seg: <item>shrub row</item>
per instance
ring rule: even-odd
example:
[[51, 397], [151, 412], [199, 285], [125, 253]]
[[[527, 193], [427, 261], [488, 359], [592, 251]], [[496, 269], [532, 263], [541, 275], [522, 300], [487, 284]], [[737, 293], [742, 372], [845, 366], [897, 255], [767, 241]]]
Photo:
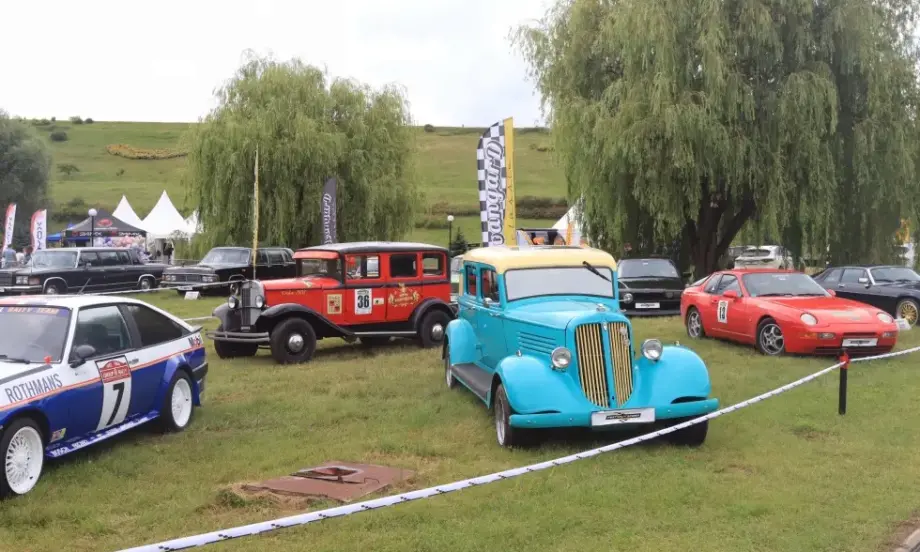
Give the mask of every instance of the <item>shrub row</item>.
[[187, 156], [189, 152], [176, 149], [149, 149], [137, 148], [124, 144], [111, 144], [106, 146], [106, 151], [110, 154], [130, 159], [141, 160], [161, 160]]

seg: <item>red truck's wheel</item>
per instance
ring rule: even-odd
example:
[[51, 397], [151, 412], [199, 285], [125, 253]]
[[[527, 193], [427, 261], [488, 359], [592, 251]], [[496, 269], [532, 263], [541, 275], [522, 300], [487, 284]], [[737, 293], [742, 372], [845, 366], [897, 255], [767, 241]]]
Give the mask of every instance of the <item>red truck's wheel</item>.
[[447, 314], [439, 310], [427, 313], [423, 318], [418, 328], [418, 333], [421, 346], [427, 348], [434, 347], [443, 344], [446, 327], [450, 320]]
[[282, 364], [302, 363], [307, 362], [312, 358], [316, 348], [316, 335], [310, 323], [300, 318], [290, 318], [278, 324], [271, 332], [270, 342], [272, 355], [276, 362]]

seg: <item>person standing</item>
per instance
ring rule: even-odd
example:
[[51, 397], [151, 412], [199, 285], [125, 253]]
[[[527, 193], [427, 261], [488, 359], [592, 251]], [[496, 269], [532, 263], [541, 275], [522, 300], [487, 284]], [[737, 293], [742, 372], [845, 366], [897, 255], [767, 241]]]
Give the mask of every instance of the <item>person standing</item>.
[[16, 253], [14, 249], [9, 245], [4, 247], [2, 254], [2, 262], [0, 262], [0, 267], [5, 268], [11, 268], [15, 265], [16, 261]]
[[33, 248], [31, 245], [24, 248], [24, 254], [22, 262], [23, 266], [30, 265], [33, 252]]
[[171, 242], [167, 241], [164, 246], [164, 252], [166, 259], [166, 264], [172, 264], [173, 246]]

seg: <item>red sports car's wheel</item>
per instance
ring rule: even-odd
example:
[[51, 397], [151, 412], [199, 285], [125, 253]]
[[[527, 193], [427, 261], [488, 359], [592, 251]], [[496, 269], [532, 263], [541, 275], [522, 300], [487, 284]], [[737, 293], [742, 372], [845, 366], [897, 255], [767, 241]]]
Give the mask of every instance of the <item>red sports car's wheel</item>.
[[783, 332], [777, 322], [772, 319], [766, 319], [758, 325], [757, 336], [757, 346], [761, 353], [770, 356], [777, 356], [782, 355], [785, 351], [785, 344]]
[[702, 322], [701, 316], [698, 310], [694, 307], [689, 307], [686, 318], [686, 327], [688, 336], [694, 339], [697, 339], [705, 337], [705, 331]]

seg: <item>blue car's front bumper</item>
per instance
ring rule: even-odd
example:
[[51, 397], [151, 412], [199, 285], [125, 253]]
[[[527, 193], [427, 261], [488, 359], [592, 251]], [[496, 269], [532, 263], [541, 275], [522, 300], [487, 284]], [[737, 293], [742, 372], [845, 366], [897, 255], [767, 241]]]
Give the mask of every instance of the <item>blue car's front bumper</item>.
[[[585, 410], [578, 412], [546, 413], [534, 414], [514, 414], [510, 416], [510, 423], [512, 427], [535, 429], [543, 429], [565, 427], [592, 427], [591, 418], [592, 411]], [[714, 398], [700, 401], [687, 402], [655, 407], [655, 421], [670, 419], [701, 416], [712, 412], [718, 409], [719, 403], [718, 399]], [[598, 429], [610, 429], [614, 428], [627, 429], [647, 424], [624, 424], [598, 426]]]

